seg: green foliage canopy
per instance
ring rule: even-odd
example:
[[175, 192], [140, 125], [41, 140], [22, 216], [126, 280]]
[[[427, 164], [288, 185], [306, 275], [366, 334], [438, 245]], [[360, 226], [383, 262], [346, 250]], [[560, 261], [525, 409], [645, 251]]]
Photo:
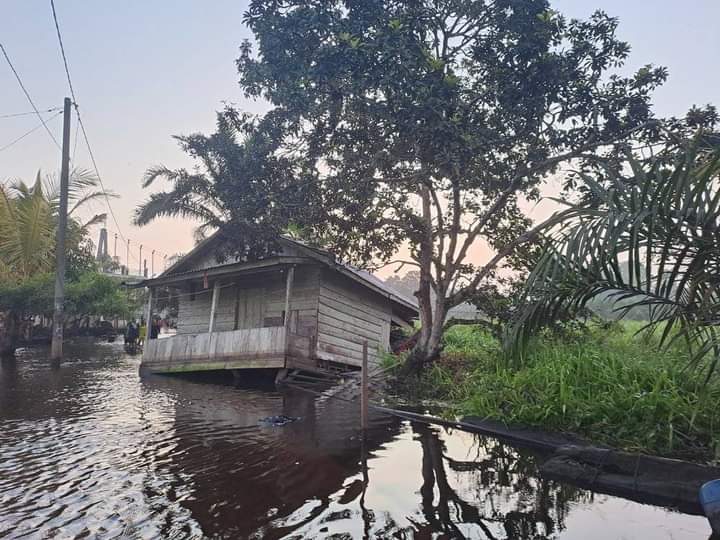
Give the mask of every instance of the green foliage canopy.
[[[38, 173], [32, 186], [20, 181], [0, 185], [0, 310], [10, 323], [4, 331], [10, 335], [0, 335], [0, 349], [11, 351], [18, 336], [19, 322], [29, 315], [51, 315], [53, 307], [54, 287], [55, 243], [59, 197], [57, 178]], [[71, 172], [69, 187], [69, 217], [66, 238], [67, 261], [66, 270], [66, 298], [65, 311], [68, 318], [80, 318], [88, 316], [123, 317], [130, 316], [135, 307], [134, 300], [121, 290], [118, 281], [98, 273], [93, 254], [92, 244], [88, 237], [88, 228], [104, 220], [104, 214], [96, 215], [83, 223], [75, 213], [91, 201], [110, 195], [100, 189], [97, 177], [87, 171], [76, 169]]]
[[[182, 146], [201, 163], [198, 171], [150, 169], [145, 185], [164, 175], [173, 182], [172, 190], [154, 195], [137, 211], [138, 224], [163, 215], [192, 216], [226, 232], [228, 238], [273, 236], [294, 222], [311, 231], [335, 252], [361, 265], [389, 262], [403, 246], [410, 252], [404, 262], [418, 268], [422, 328], [415, 357], [422, 360], [436, 356], [447, 309], [471, 298], [484, 281], [494, 278], [496, 267], [535, 236], [518, 203], [523, 199], [536, 199], [543, 179], [569, 160], [591, 160], [627, 138], [658, 137], [649, 102], [652, 90], [665, 80], [665, 69], [646, 66], [630, 77], [617, 74], [630, 48], [616, 36], [617, 20], [599, 11], [586, 20], [569, 20], [551, 9], [547, 0], [329, 1], [321, 2], [253, 0], [244, 18], [254, 35], [254, 46], [244, 42], [237, 64], [242, 88], [248, 97], [265, 100], [272, 108], [259, 119], [228, 109], [219, 115], [217, 134], [181, 137]], [[477, 240], [485, 240], [499, 255], [480, 266], [468, 260], [469, 249]]]

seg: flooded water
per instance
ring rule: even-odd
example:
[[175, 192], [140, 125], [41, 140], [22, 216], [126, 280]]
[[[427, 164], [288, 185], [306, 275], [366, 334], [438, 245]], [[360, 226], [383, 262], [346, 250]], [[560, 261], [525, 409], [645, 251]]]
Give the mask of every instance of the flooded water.
[[[221, 380], [164, 377], [138, 378], [138, 359], [126, 356], [119, 345], [98, 345], [68, 350], [69, 361], [54, 370], [40, 353], [32, 353], [0, 368], [0, 538], [423, 538], [700, 539], [710, 536], [706, 519], [598, 494], [538, 478], [534, 456], [487, 438], [371, 414], [371, 427], [366, 444], [358, 436], [358, 406], [297, 391], [276, 392], [273, 388], [238, 388]], [[268, 416], [281, 414], [301, 418], [280, 428], [258, 422]]]

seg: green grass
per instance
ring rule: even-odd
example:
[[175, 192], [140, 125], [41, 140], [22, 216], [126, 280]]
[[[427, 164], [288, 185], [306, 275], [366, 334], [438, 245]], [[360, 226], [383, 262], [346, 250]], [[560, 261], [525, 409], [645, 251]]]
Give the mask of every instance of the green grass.
[[425, 393], [453, 404], [455, 413], [480, 416], [515, 424], [575, 433], [590, 439], [628, 450], [707, 461], [720, 459], [720, 437], [718, 407], [720, 400], [720, 382], [716, 379], [705, 386], [701, 377], [686, 369], [688, 354], [681, 348], [660, 352], [654, 337], [635, 336], [632, 323], [579, 329], [559, 336], [547, 334], [536, 339], [519, 368], [510, 367], [497, 340], [477, 327], [455, 326], [446, 333], [443, 357], [423, 377], [421, 387]]

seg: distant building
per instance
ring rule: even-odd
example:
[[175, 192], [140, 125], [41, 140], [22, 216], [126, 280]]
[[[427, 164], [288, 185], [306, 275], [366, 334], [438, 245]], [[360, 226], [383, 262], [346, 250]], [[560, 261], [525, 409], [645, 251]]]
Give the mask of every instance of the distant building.
[[[419, 288], [420, 272], [413, 270], [403, 275], [392, 275], [385, 280], [386, 285], [396, 291], [408, 298], [414, 298], [415, 293]], [[457, 319], [455, 320], [470, 321], [485, 319], [484, 313], [473, 304], [466, 302], [450, 309], [446, 315], [446, 320]], [[435, 298], [434, 291], [431, 290], [431, 302], [434, 306]]]
[[475, 305], [468, 302], [465, 302], [454, 307], [448, 310], [446, 317], [447, 321], [454, 319], [464, 321], [478, 321], [486, 318], [483, 312]]

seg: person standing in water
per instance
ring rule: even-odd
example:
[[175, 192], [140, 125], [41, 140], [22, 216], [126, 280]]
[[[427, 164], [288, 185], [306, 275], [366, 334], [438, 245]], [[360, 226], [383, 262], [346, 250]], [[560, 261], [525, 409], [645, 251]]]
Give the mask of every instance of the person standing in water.
[[147, 325], [144, 320], [141, 319], [140, 325], [139, 328], [139, 345], [143, 347], [147, 334]]

